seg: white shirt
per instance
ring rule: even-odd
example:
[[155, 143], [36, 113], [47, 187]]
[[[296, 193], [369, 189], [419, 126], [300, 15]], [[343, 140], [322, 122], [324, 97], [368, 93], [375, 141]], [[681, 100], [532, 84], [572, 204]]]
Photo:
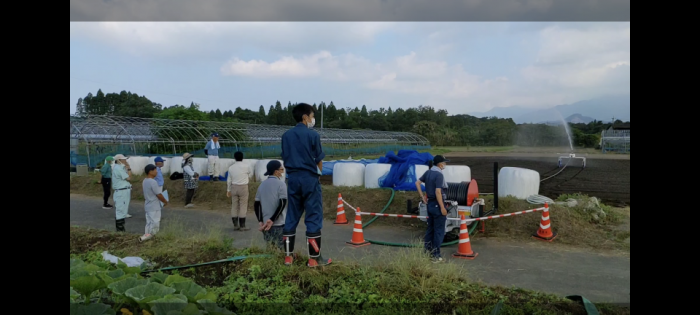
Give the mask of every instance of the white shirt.
[[249, 185], [250, 170], [247, 164], [242, 162], [237, 161], [232, 165], [228, 168], [227, 188], [227, 192], [231, 192], [231, 185]]

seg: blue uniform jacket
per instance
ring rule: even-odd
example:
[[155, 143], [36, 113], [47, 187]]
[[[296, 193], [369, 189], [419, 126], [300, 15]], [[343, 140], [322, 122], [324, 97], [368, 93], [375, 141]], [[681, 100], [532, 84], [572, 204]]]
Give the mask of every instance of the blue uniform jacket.
[[325, 154], [322, 149], [320, 135], [315, 131], [309, 128], [302, 123], [298, 123], [297, 125], [283, 134], [281, 142], [282, 151], [281, 155], [287, 174], [291, 174], [304, 171], [319, 176], [317, 164], [325, 158]]

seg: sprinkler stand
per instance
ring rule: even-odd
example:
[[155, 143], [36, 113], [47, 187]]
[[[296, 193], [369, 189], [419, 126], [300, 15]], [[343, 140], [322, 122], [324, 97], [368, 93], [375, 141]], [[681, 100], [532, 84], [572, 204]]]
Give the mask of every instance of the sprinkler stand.
[[571, 159], [581, 159], [583, 160], [583, 164], [582, 167], [585, 168], [586, 166], [586, 157], [578, 157], [573, 153], [572, 153], [567, 156], [560, 156], [558, 160], [558, 166], [561, 167], [562, 167], [562, 159], [566, 158]]

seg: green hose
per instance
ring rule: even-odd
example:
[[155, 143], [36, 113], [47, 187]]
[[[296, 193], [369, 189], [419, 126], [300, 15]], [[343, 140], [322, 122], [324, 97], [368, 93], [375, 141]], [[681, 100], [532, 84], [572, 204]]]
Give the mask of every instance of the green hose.
[[[398, 243], [375, 241], [376, 240], [364, 239], [372, 244], [388, 246], [403, 247], [420, 247], [420, 245], [412, 244]], [[381, 188], [384, 189], [390, 189], [392, 192], [391, 196], [388, 202], [384, 207], [379, 213], [384, 213], [389, 207], [393, 201], [395, 196], [395, 190], [392, 188]], [[380, 217], [376, 216], [370, 220], [362, 225], [363, 229], [368, 226]], [[455, 241], [443, 243], [441, 246], [442, 247], [458, 244], [459, 240], [455, 240]], [[473, 235], [475, 230], [478, 225], [475, 220], [475, 224], [468, 231], [470, 235]]]
[[208, 265], [241, 260], [249, 258], [271, 257], [271, 255], [254, 255], [250, 256], [239, 256], [231, 257], [219, 260], [208, 262], [196, 264], [181, 266], [168, 267], [157, 269], [144, 271], [141, 273], [147, 273], [159, 271], [182, 269], [197, 267]]

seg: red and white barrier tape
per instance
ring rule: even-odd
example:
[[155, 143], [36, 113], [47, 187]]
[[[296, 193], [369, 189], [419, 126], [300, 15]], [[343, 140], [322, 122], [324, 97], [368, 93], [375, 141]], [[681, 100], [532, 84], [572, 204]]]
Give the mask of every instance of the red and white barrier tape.
[[[529, 213], [547, 210], [549, 208], [543, 207], [539, 208], [528, 210], [498, 215], [489, 216], [485, 217], [475, 218], [466, 219], [462, 221], [460, 218], [447, 218], [447, 220], [457, 220], [463, 223], [477, 221], [484, 221], [484, 220], [500, 218]], [[410, 215], [392, 214], [375, 213], [367, 212], [359, 212], [353, 207], [344, 200], [341, 201], [345, 204], [350, 208], [357, 214], [362, 215], [379, 216], [390, 217], [411, 218], [426, 219], [429, 217], [425, 216]], [[547, 214], [547, 220], [549, 217]]]

